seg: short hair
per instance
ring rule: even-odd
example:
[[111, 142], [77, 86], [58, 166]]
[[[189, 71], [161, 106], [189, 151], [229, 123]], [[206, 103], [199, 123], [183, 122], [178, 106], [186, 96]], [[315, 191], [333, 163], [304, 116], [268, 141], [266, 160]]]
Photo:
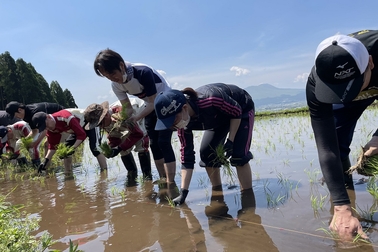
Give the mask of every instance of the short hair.
[[122, 57], [116, 52], [108, 48], [107, 49], [100, 51], [97, 55], [94, 62], [94, 69], [97, 75], [103, 77], [103, 73], [112, 73], [116, 70], [121, 70], [120, 67], [120, 62], [124, 63], [124, 61]]

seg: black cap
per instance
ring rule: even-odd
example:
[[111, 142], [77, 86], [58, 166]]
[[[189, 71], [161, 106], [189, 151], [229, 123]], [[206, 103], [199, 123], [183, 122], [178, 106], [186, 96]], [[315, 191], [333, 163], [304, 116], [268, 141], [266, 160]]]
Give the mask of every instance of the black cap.
[[316, 85], [315, 86], [315, 94], [317, 99], [324, 103], [340, 103], [349, 102], [355, 99], [360, 92], [364, 82], [364, 73], [368, 65], [369, 59], [369, 55], [368, 51], [363, 43], [357, 39], [344, 35], [335, 35], [324, 40], [320, 43], [317, 49], [315, 64], [316, 72], [314, 75]]
[[0, 126], [0, 133], [1, 143], [3, 144], [7, 142], [7, 138], [8, 128], [4, 126]]
[[38, 112], [34, 114], [32, 118], [32, 122], [38, 129], [40, 133], [46, 129], [46, 122], [47, 114], [43, 112]]
[[22, 108], [22, 104], [16, 101], [12, 101], [7, 104], [5, 109], [7, 113], [11, 116], [11, 119], [13, 119], [16, 112], [18, 112], [18, 110], [21, 106]]

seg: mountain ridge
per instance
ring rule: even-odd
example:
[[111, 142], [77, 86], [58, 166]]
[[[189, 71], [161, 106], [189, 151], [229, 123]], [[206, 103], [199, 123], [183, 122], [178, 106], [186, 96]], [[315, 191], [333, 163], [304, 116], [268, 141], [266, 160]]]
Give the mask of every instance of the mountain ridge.
[[276, 110], [292, 108], [303, 107], [307, 105], [306, 100], [305, 89], [295, 88], [279, 88], [267, 83], [266, 83], [255, 86], [249, 86], [244, 88], [251, 96], [254, 101], [256, 110]]

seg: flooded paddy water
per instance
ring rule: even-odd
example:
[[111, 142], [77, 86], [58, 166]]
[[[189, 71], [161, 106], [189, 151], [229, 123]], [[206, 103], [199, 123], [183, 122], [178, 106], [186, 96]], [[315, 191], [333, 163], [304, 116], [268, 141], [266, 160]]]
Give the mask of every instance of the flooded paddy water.
[[[25, 211], [41, 218], [40, 227], [35, 233], [38, 237], [47, 230], [58, 242], [50, 248], [69, 252], [69, 239], [83, 251], [286, 251], [294, 252], [312, 251], [342, 251], [341, 246], [326, 232], [331, 216], [332, 209], [327, 188], [318, 182], [321, 177], [314, 137], [308, 116], [289, 116], [284, 117], [256, 118], [251, 150], [255, 158], [250, 161], [253, 173], [253, 191], [241, 196], [237, 181], [235, 187], [231, 178], [225, 175], [223, 179], [223, 191], [212, 192], [205, 170], [198, 166], [198, 156], [186, 203], [182, 206], [172, 207], [167, 200], [167, 195], [173, 196], [178, 191], [159, 188], [158, 184], [140, 180], [137, 186], [125, 187], [126, 171], [119, 157], [109, 161], [109, 170], [100, 174], [96, 161], [90, 153], [85, 142], [83, 162], [74, 168], [74, 179], [67, 179], [61, 171], [41, 181], [17, 178], [0, 180], [0, 194], [6, 195], [11, 192], [6, 200], [12, 203], [25, 205]], [[351, 155], [352, 164], [356, 161], [361, 146], [367, 142], [377, 126], [377, 110], [369, 110], [364, 113], [356, 128]], [[374, 199], [366, 190], [366, 183], [358, 183], [350, 193], [354, 207], [362, 213], [367, 212], [375, 205]], [[375, 226], [378, 216], [373, 211], [371, 220], [365, 223], [371, 243], [347, 251], [378, 251], [378, 232]], [[174, 136], [173, 145], [179, 161], [179, 140]], [[180, 165], [177, 169], [176, 184], [180, 185]], [[202, 134], [199, 131], [196, 137], [198, 149]], [[363, 176], [354, 174], [356, 184]], [[157, 178], [157, 170], [153, 168], [154, 177]]]

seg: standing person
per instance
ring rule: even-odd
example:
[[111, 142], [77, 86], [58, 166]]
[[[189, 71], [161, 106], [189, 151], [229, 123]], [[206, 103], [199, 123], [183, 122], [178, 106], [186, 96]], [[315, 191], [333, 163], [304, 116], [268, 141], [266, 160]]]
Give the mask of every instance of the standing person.
[[[362, 237], [366, 237], [357, 218], [353, 216], [350, 199], [347, 193], [347, 188], [354, 189], [352, 177], [345, 172], [350, 168], [349, 153], [354, 131], [357, 121], [365, 109], [377, 98], [378, 78], [378, 72], [374, 67], [378, 59], [378, 31], [364, 30], [348, 35], [335, 35], [324, 40], [317, 46], [315, 64], [308, 78], [306, 89], [307, 102], [309, 107], [312, 126], [315, 137], [321, 169], [334, 205], [333, 217], [330, 226], [331, 230], [337, 232], [342, 239], [351, 240], [358, 232]], [[364, 148], [366, 156], [378, 154], [378, 129]]]
[[[101, 171], [107, 169], [106, 158], [98, 150], [98, 135], [95, 128], [88, 130], [84, 130], [86, 123], [84, 119], [84, 110], [78, 109], [64, 109], [52, 114], [48, 114], [43, 112], [38, 112], [33, 115], [32, 121], [36, 128], [41, 132], [47, 130], [46, 137], [47, 135], [48, 149], [44, 162], [39, 166], [39, 171], [44, 170], [48, 167], [49, 163], [56, 151], [57, 145], [64, 140], [66, 145], [74, 148], [74, 151], [88, 136], [90, 149], [92, 153], [97, 159], [99, 163]], [[72, 152], [71, 154], [64, 158], [65, 173], [72, 173]], [[64, 133], [70, 134], [66, 139], [62, 139]]]
[[[11, 159], [17, 159], [17, 162], [21, 165], [27, 165], [27, 161], [25, 157], [20, 153], [21, 143], [22, 145], [21, 138], [27, 137], [31, 131], [30, 127], [27, 123], [23, 121], [19, 121], [11, 125], [5, 126], [0, 126], [0, 133], [1, 143], [5, 149], [7, 153], [11, 153]], [[29, 148], [29, 152], [31, 156], [39, 156], [39, 145]]]
[[[23, 120], [29, 124], [32, 130], [29, 136], [32, 136], [33, 140], [30, 146], [32, 148], [39, 146], [41, 142], [46, 135], [46, 131], [39, 132], [36, 126], [33, 124], [32, 119], [33, 115], [38, 112], [44, 112], [49, 114], [57, 112], [65, 108], [57, 103], [49, 103], [45, 102], [39, 103], [35, 103], [26, 105], [22, 103], [15, 101], [10, 101], [6, 106], [6, 112], [10, 115], [11, 119], [15, 117]], [[32, 162], [34, 166], [38, 167], [40, 164], [40, 159], [39, 155], [32, 157]], [[47, 143], [45, 149], [45, 153], [47, 153]]]
[[[175, 204], [180, 204], [184, 203], [188, 190], [195, 162], [195, 157], [193, 137], [193, 130], [205, 130], [201, 143], [200, 150], [200, 156], [201, 160], [200, 165], [206, 167], [206, 170], [212, 184], [213, 189], [221, 187], [221, 183], [220, 168], [222, 164], [217, 157], [216, 149], [220, 145], [224, 145], [224, 149], [226, 153], [226, 158], [231, 157], [230, 162], [232, 166], [236, 166], [237, 173], [240, 185], [242, 191], [252, 188], [252, 179], [251, 168], [248, 161], [253, 158], [250, 149], [254, 119], [254, 103], [250, 95], [244, 90], [234, 85], [219, 83], [201, 86], [195, 90], [191, 88], [187, 88], [181, 91], [175, 90], [170, 90], [159, 94], [155, 101], [155, 108], [158, 119], [156, 126], [156, 130], [163, 130], [171, 128], [177, 129], [179, 138], [181, 143], [181, 174], [182, 179], [180, 196], [174, 199]], [[169, 172], [176, 173], [174, 165], [174, 170]], [[227, 142], [225, 141], [228, 134]]]
[[132, 109], [128, 95], [133, 95], [145, 101], [145, 107], [137, 114], [130, 117], [130, 119], [136, 122], [145, 117], [145, 125], [150, 141], [150, 146], [153, 156], [160, 178], [166, 177], [168, 182], [173, 182], [175, 174], [169, 173], [175, 164], [175, 156], [171, 145], [172, 129], [167, 129], [159, 132], [155, 130], [155, 126], [157, 119], [154, 110], [154, 101], [157, 93], [171, 89], [168, 83], [157, 71], [146, 65], [140, 64], [131, 64], [125, 61], [117, 52], [107, 49], [99, 52], [94, 62], [94, 69], [97, 75], [104, 77], [112, 81], [111, 85], [114, 93], [122, 104], [127, 106], [128, 114], [132, 115]]
[[109, 109], [109, 102], [104, 102], [101, 104], [92, 104], [87, 107], [84, 112], [84, 118], [88, 123], [86, 127], [87, 130], [97, 126], [106, 131], [109, 145], [112, 149], [112, 153], [106, 157], [111, 158], [117, 156], [120, 152], [121, 156], [121, 159], [125, 167], [128, 172], [127, 177], [127, 185], [135, 185], [135, 181], [137, 177], [137, 167], [132, 153], [133, 147], [135, 152], [137, 152], [143, 176], [146, 180], [152, 180], [151, 167], [151, 163], [149, 151], [149, 139], [142, 127], [143, 122], [133, 123], [128, 123], [127, 121], [123, 121], [120, 114], [122, 110], [122, 106], [119, 104], [115, 104]]

